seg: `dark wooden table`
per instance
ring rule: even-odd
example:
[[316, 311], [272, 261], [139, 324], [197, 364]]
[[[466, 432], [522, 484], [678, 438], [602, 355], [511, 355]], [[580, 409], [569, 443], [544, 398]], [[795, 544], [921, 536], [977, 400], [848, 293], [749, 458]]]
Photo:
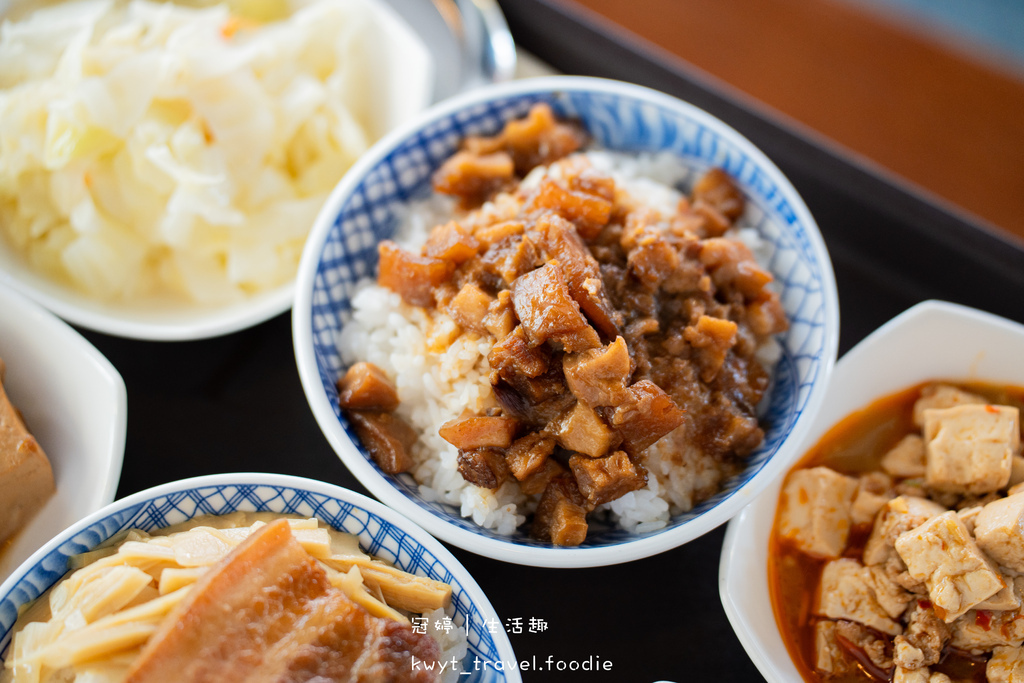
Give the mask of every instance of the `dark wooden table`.
[[[879, 325], [920, 300], [940, 297], [1024, 321], [1024, 251], [744, 108], [675, 63], [664, 63], [634, 46], [626, 46], [543, 0], [507, 0], [503, 5], [517, 42], [563, 72], [627, 79], [677, 95], [724, 119], [762, 148], [789, 176], [819, 222], [832, 256], [838, 281], [842, 316], [841, 351], [845, 351]], [[760, 680], [759, 674], [738, 643], [721, 608], [716, 584], [723, 527], [685, 546], [651, 558], [616, 566], [576, 570], [540, 569], [511, 565], [451, 548], [478, 581], [506, 623], [518, 658], [544, 666], [570, 662], [600, 664], [600, 671], [526, 671], [524, 681], [591, 681], [623, 683]], [[238, 471], [278, 472], [316, 478], [366, 493], [335, 455], [315, 423], [300, 386], [293, 357], [289, 315], [282, 315], [254, 328], [222, 338], [186, 343], [149, 343], [84, 332], [121, 372], [128, 389], [128, 437], [118, 497], [170, 480], [205, 474]], [[531, 618], [547, 625], [544, 632], [529, 632]], [[515, 633], [517, 619], [522, 619], [522, 633]]]

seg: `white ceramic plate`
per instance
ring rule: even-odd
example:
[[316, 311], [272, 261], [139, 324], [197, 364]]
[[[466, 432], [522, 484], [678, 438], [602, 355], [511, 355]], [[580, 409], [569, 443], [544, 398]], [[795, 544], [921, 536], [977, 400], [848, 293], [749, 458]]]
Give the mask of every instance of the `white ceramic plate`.
[[771, 682], [799, 682], [803, 680], [790, 658], [777, 627], [768, 591], [768, 543], [784, 473], [837, 422], [877, 399], [928, 380], [983, 381], [1024, 386], [1024, 326], [976, 310], [944, 302], [928, 301], [913, 307], [878, 329], [839, 360], [835, 367], [822, 408], [800, 448], [787, 452], [789, 461], [772, 485], [730, 522], [721, 556], [719, 588], [725, 612], [745, 649], [764, 676]]
[[27, 425], [51, 460], [58, 491], [24, 529], [15, 536], [10, 547], [0, 553], [0, 580], [61, 530], [114, 500], [121, 469], [126, 435], [126, 390], [121, 377], [110, 363], [83, 337], [53, 315], [0, 284], [0, 356], [6, 364], [5, 388], [14, 405], [21, 411]]
[[[398, 70], [403, 79], [379, 94], [388, 101], [388, 116], [382, 120], [381, 134], [413, 117], [433, 101], [490, 81], [510, 79], [515, 67], [515, 50], [504, 19], [494, 0], [446, 0], [433, 3], [416, 0], [389, 0], [377, 8], [388, 42], [393, 65], [408, 65]], [[294, 281], [230, 304], [206, 305], [183, 302], [146, 301], [125, 303], [99, 301], [52, 280], [27, 266], [0, 235], [0, 281], [19, 291], [66, 320], [83, 327], [122, 337], [163, 341], [199, 339], [227, 334], [255, 325], [290, 309], [294, 296]], [[26, 8], [39, 4], [37, 0], [0, 0], [0, 14], [22, 14]]]

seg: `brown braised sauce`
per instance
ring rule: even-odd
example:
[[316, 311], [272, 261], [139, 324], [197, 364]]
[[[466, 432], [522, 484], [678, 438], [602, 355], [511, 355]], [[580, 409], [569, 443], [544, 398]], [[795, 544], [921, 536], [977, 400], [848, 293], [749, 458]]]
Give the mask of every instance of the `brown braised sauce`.
[[[459, 471], [469, 483], [493, 490], [514, 476], [523, 492], [541, 493], [531, 533], [560, 545], [576, 545], [585, 538], [588, 512], [648, 483], [644, 452], [662, 438], [683, 428], [687, 444], [728, 469], [742, 467], [736, 459], [752, 452], [764, 438], [755, 409], [768, 387], [768, 374], [755, 355], [760, 346], [789, 325], [769, 273], [759, 266], [747, 245], [722, 236], [743, 211], [743, 195], [721, 169], [708, 170], [669, 216], [643, 205], [582, 157], [569, 156], [587, 143], [586, 133], [572, 122], [557, 121], [547, 105], [538, 105], [522, 120], [510, 122], [498, 136], [468, 138], [434, 176], [434, 190], [457, 197], [463, 212], [433, 230], [419, 254], [382, 242], [378, 283], [400, 294], [407, 304], [442, 311], [466, 331], [490, 338], [490, 383], [501, 414], [462, 416], [443, 425], [440, 435], [459, 449]], [[519, 182], [537, 165], [559, 163], [559, 167], [533, 184]], [[515, 209], [494, 217], [482, 203], [488, 201]], [[534, 448], [538, 437], [549, 440], [545, 449]]]
[[[862, 683], [866, 681], [890, 680], [888, 671], [883, 678], [872, 666], [853, 653], [858, 663], [856, 673], [827, 677], [815, 670], [815, 624], [820, 618], [814, 615], [816, 594], [822, 570], [827, 561], [804, 554], [779, 535], [779, 509], [778, 507], [769, 544], [768, 580], [771, 600], [777, 625], [791, 657], [803, 679], [809, 683]], [[915, 402], [928, 382], [882, 398], [844, 418], [825, 434], [790, 471], [824, 465], [844, 474], [856, 475], [879, 470], [882, 456], [906, 435], [920, 431], [913, 424], [912, 413]], [[955, 683], [984, 683], [987, 657], [979, 657], [947, 647], [939, 663], [930, 667], [931, 673], [945, 673]], [[1024, 388], [977, 383], [945, 382], [984, 397], [992, 403], [1024, 408]], [[871, 530], [871, 525], [859, 525], [852, 528], [843, 557], [859, 558]]]

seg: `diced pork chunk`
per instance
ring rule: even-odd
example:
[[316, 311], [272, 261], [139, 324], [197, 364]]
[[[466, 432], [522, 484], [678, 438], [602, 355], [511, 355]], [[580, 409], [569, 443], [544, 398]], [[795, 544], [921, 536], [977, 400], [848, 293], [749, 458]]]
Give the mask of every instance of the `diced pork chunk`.
[[890, 635], [899, 635], [902, 631], [902, 627], [888, 615], [878, 602], [869, 569], [853, 559], [844, 558], [829, 561], [822, 571], [818, 593], [816, 614], [830, 618], [851, 620]]
[[380, 368], [369, 362], [359, 362], [352, 365], [338, 382], [339, 402], [343, 409], [358, 410], [392, 411], [399, 406], [399, 398], [394, 386]]
[[425, 307], [434, 305], [434, 291], [440, 285], [448, 281], [454, 271], [454, 266], [452, 262], [426, 256], [414, 255], [402, 249], [392, 241], [386, 240], [379, 244], [379, 261], [378, 284], [399, 294], [406, 303], [416, 306]]
[[510, 155], [502, 151], [486, 154], [476, 154], [465, 151], [460, 151], [445, 161], [435, 173], [432, 180], [434, 189], [440, 193], [458, 196], [468, 203], [478, 203], [513, 179], [515, 171], [513, 159]]
[[504, 376], [509, 377], [518, 374], [530, 378], [536, 378], [548, 371], [548, 356], [542, 349], [531, 347], [525, 331], [518, 325], [512, 332], [493, 345], [488, 355], [488, 360], [490, 367]]
[[834, 677], [854, 672], [857, 668], [855, 663], [836, 639], [836, 621], [822, 620], [815, 624], [815, 666], [818, 671], [830, 677]]
[[567, 469], [563, 465], [553, 458], [546, 458], [537, 470], [528, 475], [520, 481], [520, 489], [526, 495], [532, 496], [543, 493], [551, 481], [557, 477], [567, 473]]
[[354, 429], [362, 444], [382, 470], [390, 474], [398, 474], [412, 468], [413, 462], [408, 452], [417, 439], [415, 431], [399, 417], [390, 412], [362, 411], [345, 411], [345, 416]]
[[894, 547], [907, 566], [909, 574], [927, 585], [930, 599], [937, 614], [947, 622], [951, 622], [1002, 589], [1004, 584], [997, 570], [983, 554], [956, 513], [948, 511], [899, 536]]
[[631, 374], [631, 363], [628, 348], [624, 339], [620, 335], [614, 342], [603, 348], [589, 350], [574, 354], [568, 354], [563, 357], [563, 369], [568, 387], [576, 397], [594, 407], [616, 405], [628, 399], [627, 385]]
[[561, 268], [555, 260], [516, 279], [512, 286], [514, 310], [532, 346], [537, 346], [549, 340], [561, 343], [568, 354], [600, 346], [600, 340], [596, 332], [582, 315], [579, 306], [569, 293]]
[[979, 547], [998, 563], [1019, 572], [1024, 572], [1024, 493], [1018, 493], [990, 503], [984, 506], [975, 518], [974, 533]]
[[1020, 447], [1019, 411], [1016, 407], [973, 404], [944, 409], [932, 409], [924, 411], [927, 460], [926, 482], [929, 486], [942, 491], [980, 493], [995, 491], [1007, 485], [1012, 468], [1012, 457]]
[[904, 620], [906, 624], [904, 633], [894, 639], [894, 660], [897, 665], [907, 669], [914, 669], [934, 665], [940, 661], [945, 646], [950, 639], [951, 631], [950, 627], [936, 615], [932, 606], [925, 601], [919, 600], [910, 608]]
[[570, 456], [569, 464], [580, 491], [586, 499], [591, 508], [617, 499], [629, 492], [642, 488], [647, 482], [647, 472], [641, 465], [634, 463], [624, 451], [617, 451], [613, 454], [599, 458], [593, 458], [577, 455]]
[[953, 386], [942, 384], [933, 384], [923, 388], [920, 397], [915, 403], [913, 410], [913, 419], [916, 426], [920, 428], [925, 426], [924, 411], [931, 409], [945, 409], [967, 404], [986, 404], [987, 400], [979, 395], [964, 391]]
[[884, 455], [881, 461], [881, 467], [887, 473], [895, 477], [908, 478], [923, 477], [926, 472], [926, 457], [924, 441], [918, 434], [908, 434], [899, 443]]
[[[27, 429], [19, 413], [9, 400], [4, 389], [0, 383], [0, 545], [30, 520], [56, 490], [50, 462], [37, 441]], [[4, 365], [0, 360], [0, 381], [2, 381]]]
[[578, 489], [574, 479], [569, 473], [553, 478], [545, 489], [537, 508], [533, 524], [533, 536], [542, 540], [549, 540], [559, 546], [576, 546], [584, 541], [587, 529], [586, 514], [586, 502]]
[[447, 306], [447, 310], [453, 319], [464, 329], [479, 332], [486, 331], [485, 320], [495, 299], [482, 290], [475, 284], [470, 282], [465, 284]]
[[559, 445], [568, 450], [584, 454], [592, 458], [601, 458], [618, 442], [618, 436], [586, 402], [577, 401], [573, 407], [547, 426], [546, 431], [551, 434]]
[[895, 555], [894, 544], [899, 535], [924, 523], [930, 519], [946, 512], [946, 508], [928, 499], [914, 496], [900, 496], [887, 502], [876, 516], [874, 526], [865, 547], [863, 559], [867, 565], [882, 564]]
[[765, 286], [774, 279], [772, 275], [760, 267], [749, 248], [739, 241], [723, 238], [710, 238], [701, 243], [700, 259], [708, 269], [715, 284], [721, 288], [738, 290], [746, 299], [757, 301], [765, 297]]
[[484, 416], [467, 415], [447, 421], [442, 425], [438, 432], [441, 437], [461, 450], [471, 450], [479, 448], [506, 448], [512, 445], [519, 425], [518, 421], [513, 418], [498, 416]]
[[[548, 164], [569, 155], [587, 143], [587, 134], [576, 124], [559, 122], [548, 104], [541, 103], [533, 106], [525, 118], [509, 121], [499, 137], [500, 143], [513, 157], [517, 173], [523, 175], [535, 166]], [[472, 149], [472, 142], [467, 139], [466, 144], [468, 149]]]
[[465, 480], [469, 483], [479, 487], [494, 490], [498, 488], [508, 479], [509, 469], [502, 450], [493, 448], [478, 448], [471, 450], [460, 450], [458, 456], [458, 470]]
[[780, 501], [779, 532], [781, 537], [790, 540], [803, 552], [817, 557], [830, 558], [839, 557], [845, 549], [851, 525], [850, 516], [851, 505], [858, 486], [857, 480], [838, 473], [825, 466], [793, 471], [785, 483]]
[[557, 260], [565, 278], [570, 295], [579, 305], [583, 313], [600, 332], [609, 337], [618, 336], [622, 315], [614, 311], [605, 293], [598, 263], [583, 242], [573, 225], [556, 215], [543, 215], [536, 221], [536, 229], [548, 258]]
[[712, 168], [699, 178], [693, 187], [692, 198], [694, 204], [703, 203], [712, 207], [720, 213], [730, 222], [735, 221], [743, 212], [745, 204], [744, 198], [727, 172], [719, 168]]
[[858, 488], [851, 507], [851, 520], [854, 525], [871, 524], [879, 510], [890, 500], [895, 497], [892, 487], [892, 480], [882, 472], [872, 472], [859, 477]]
[[636, 458], [647, 448], [683, 423], [685, 416], [684, 412], [659, 386], [648, 380], [640, 380], [628, 388], [630, 396], [628, 400], [616, 408], [611, 421], [613, 426], [623, 438], [622, 449]]
[[999, 646], [993, 649], [993, 653], [986, 666], [986, 675], [988, 683], [1024, 683], [1024, 650], [1020, 647]]
[[646, 230], [629, 252], [627, 260], [628, 269], [639, 281], [652, 291], [656, 291], [680, 268], [682, 260], [678, 251], [673, 245], [666, 240], [658, 230]]
[[607, 224], [611, 215], [612, 202], [602, 197], [585, 192], [570, 190], [551, 177], [546, 177], [540, 183], [530, 201], [530, 208], [549, 209], [573, 223], [581, 236], [585, 239], [592, 239], [600, 233], [602, 227]]
[[507, 450], [505, 456], [511, 472], [516, 479], [521, 481], [539, 471], [554, 451], [556, 444], [554, 438], [542, 432], [533, 432], [515, 441]]
[[696, 324], [685, 328], [683, 334], [684, 338], [696, 351], [696, 359], [701, 369], [701, 379], [705, 382], [711, 382], [720, 371], [728, 353], [736, 343], [738, 327], [735, 322], [705, 315], [701, 315]]
[[484, 320], [484, 327], [496, 340], [500, 341], [513, 331], [517, 324], [512, 303], [512, 293], [508, 290], [503, 290], [497, 293], [496, 299], [491, 302], [487, 315]]
[[452, 262], [456, 264], [461, 264], [477, 255], [479, 246], [477, 239], [465, 228], [455, 221], [450, 221], [433, 228], [424, 246], [424, 255]]

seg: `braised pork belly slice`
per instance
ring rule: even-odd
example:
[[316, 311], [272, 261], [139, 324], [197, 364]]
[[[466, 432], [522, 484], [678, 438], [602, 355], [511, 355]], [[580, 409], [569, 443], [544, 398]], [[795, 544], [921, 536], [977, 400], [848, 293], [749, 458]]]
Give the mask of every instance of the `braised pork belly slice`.
[[437, 680], [433, 672], [412, 668], [413, 659], [436, 663], [441, 652], [432, 637], [415, 633], [409, 625], [373, 616], [331, 585], [325, 572], [293, 537], [286, 521], [278, 520], [258, 530], [201, 578], [189, 594], [172, 612], [144, 648], [127, 675], [127, 683], [188, 683], [204, 681], [231, 681], [235, 683], [288, 683], [315, 680], [323, 683], [347, 681], [405, 681], [423, 683]]

